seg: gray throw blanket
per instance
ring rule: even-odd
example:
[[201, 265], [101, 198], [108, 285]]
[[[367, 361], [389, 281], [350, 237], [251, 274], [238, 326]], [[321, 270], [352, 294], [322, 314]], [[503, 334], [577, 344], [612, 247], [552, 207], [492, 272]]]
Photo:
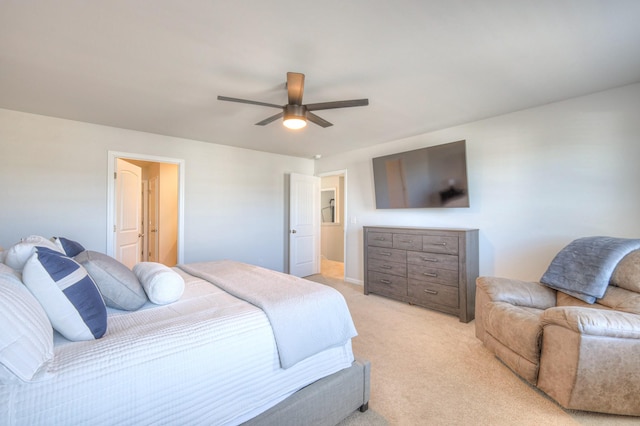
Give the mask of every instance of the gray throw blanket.
[[272, 326], [282, 368], [289, 368], [304, 359], [329, 348], [341, 346], [357, 334], [344, 297], [336, 290], [327, 286], [282, 273], [235, 261], [223, 260], [179, 265], [179, 268], [192, 275], [207, 280], [231, 294], [261, 308], [267, 316]]
[[630, 252], [640, 248], [640, 239], [628, 239], [596, 236], [577, 239], [570, 243], [557, 254], [540, 280], [544, 284], [550, 287], [592, 304], [599, 298], [603, 298], [614, 270], [621, 259]]

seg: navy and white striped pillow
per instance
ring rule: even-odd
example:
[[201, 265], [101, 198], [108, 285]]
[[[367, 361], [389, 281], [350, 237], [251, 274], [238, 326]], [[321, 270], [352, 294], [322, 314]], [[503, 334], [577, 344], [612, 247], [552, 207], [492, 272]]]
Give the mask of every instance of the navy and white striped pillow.
[[68, 339], [73, 341], [98, 339], [105, 334], [107, 327], [107, 317], [105, 303], [96, 285], [83, 267], [75, 261], [61, 253], [45, 247], [38, 247], [25, 265], [23, 272], [23, 281], [43, 307], [54, 329]]
[[55, 245], [59, 247], [61, 251], [65, 253], [69, 257], [74, 257], [86, 249], [79, 243], [75, 241], [62, 237], [53, 237], [52, 240]]

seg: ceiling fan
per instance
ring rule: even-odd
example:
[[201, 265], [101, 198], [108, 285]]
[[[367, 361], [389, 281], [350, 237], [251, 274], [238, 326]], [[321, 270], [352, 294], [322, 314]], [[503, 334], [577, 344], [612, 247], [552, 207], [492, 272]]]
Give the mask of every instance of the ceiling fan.
[[286, 86], [288, 94], [288, 103], [285, 105], [279, 105], [257, 101], [234, 98], [223, 96], [218, 96], [217, 100], [250, 104], [271, 107], [281, 109], [282, 111], [255, 124], [263, 126], [280, 118], [284, 118], [283, 123], [286, 127], [293, 129], [297, 129], [305, 127], [308, 121], [325, 128], [333, 125], [311, 111], [362, 106], [368, 105], [368, 99], [361, 99], [316, 103], [303, 105], [302, 101], [304, 89], [304, 74], [291, 72], [288, 72]]

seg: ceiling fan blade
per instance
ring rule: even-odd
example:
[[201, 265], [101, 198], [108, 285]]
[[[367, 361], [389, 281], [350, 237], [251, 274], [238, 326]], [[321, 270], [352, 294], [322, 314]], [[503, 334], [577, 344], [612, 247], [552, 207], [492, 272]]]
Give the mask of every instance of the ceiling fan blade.
[[307, 111], [307, 117], [308, 121], [310, 121], [324, 128], [332, 126], [333, 124], [312, 113], [311, 112]]
[[223, 96], [218, 96], [217, 99], [223, 101], [229, 101], [233, 102], [249, 104], [256, 105], [271, 107], [279, 108], [283, 108], [283, 106], [274, 104], [256, 101], [234, 98]]
[[365, 106], [369, 104], [368, 99], [357, 99], [355, 100], [350, 100], [327, 102], [321, 103], [307, 104], [306, 107], [307, 111], [321, 110], [341, 108], [350, 107]]
[[287, 72], [287, 80], [288, 102], [289, 104], [298, 105], [302, 105], [302, 101], [304, 89], [304, 74], [299, 73]]
[[272, 122], [278, 119], [283, 117], [284, 113], [285, 112], [281, 112], [277, 114], [276, 114], [265, 119], [257, 123], [254, 124], [257, 125], [263, 126]]

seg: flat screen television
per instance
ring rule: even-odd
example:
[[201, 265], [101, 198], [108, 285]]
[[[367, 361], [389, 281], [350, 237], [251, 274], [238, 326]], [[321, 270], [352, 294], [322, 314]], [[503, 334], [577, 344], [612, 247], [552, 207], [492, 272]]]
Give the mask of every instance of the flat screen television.
[[430, 208], [469, 207], [465, 140], [384, 156], [372, 159], [376, 205], [376, 209]]

